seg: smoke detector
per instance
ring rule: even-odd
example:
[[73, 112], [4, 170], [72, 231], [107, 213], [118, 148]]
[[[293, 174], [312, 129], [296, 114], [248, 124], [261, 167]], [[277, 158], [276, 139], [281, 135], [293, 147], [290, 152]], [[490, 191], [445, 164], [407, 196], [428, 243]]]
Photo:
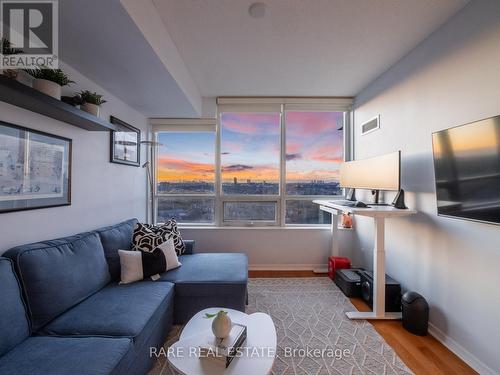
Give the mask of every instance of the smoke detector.
[[261, 2], [258, 2], [251, 4], [248, 10], [249, 14], [254, 18], [260, 18], [264, 17], [266, 10], [266, 4]]

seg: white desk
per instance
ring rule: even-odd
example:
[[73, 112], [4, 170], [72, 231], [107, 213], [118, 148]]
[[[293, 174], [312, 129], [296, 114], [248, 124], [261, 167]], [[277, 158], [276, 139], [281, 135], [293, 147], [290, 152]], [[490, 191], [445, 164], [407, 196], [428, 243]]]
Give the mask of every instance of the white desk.
[[338, 218], [344, 212], [349, 212], [354, 215], [366, 216], [374, 219], [375, 230], [373, 262], [373, 275], [374, 279], [373, 312], [346, 312], [347, 317], [351, 319], [401, 319], [401, 313], [397, 313], [385, 312], [385, 237], [385, 218], [400, 217], [416, 214], [416, 210], [406, 209], [397, 209], [391, 206], [373, 206], [365, 208], [352, 207], [348, 207], [336, 204], [334, 200], [314, 200], [313, 202], [319, 205], [321, 210], [328, 212], [332, 214], [332, 244], [331, 248], [332, 256], [338, 256], [339, 252], [339, 248], [337, 232], [338, 228]]

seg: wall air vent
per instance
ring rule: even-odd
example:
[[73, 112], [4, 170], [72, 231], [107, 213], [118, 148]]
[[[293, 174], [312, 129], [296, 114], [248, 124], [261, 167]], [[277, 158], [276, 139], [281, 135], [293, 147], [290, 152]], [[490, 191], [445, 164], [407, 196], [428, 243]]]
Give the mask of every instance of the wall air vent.
[[380, 115], [377, 115], [377, 116], [365, 122], [361, 125], [361, 135], [365, 135], [374, 131], [375, 131], [380, 128]]

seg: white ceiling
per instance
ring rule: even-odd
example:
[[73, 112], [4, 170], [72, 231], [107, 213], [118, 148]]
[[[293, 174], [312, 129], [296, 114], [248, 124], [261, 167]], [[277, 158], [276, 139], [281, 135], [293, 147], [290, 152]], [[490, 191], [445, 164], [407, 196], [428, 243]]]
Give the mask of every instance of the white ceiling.
[[174, 69], [169, 70], [159, 58], [156, 52], [119, 1], [113, 0], [64, 0], [59, 2], [59, 50], [61, 59], [138, 111], [149, 117], [164, 116], [199, 116], [199, 111], [196, 107], [196, 102], [190, 97], [174, 75]]
[[267, 3], [266, 17], [256, 19], [249, 16], [248, 9], [253, 0], [152, 0], [202, 96], [238, 95], [337, 96], [354, 96], [423, 40], [466, 4], [469, 0], [258, 0]]

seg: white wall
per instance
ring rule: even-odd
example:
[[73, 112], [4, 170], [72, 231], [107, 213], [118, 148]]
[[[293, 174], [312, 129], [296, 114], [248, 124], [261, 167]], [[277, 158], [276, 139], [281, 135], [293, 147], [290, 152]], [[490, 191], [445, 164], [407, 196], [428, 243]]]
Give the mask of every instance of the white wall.
[[[196, 252], [244, 252], [248, 255], [250, 269], [293, 270], [308, 270], [327, 267], [327, 259], [330, 254], [331, 244], [331, 234], [328, 228], [317, 229], [289, 228], [246, 228], [242, 229], [234, 228], [203, 228], [189, 229], [181, 228], [183, 238], [196, 240]], [[339, 236], [342, 244], [349, 244], [348, 240], [352, 235], [352, 231], [340, 231]], [[348, 255], [349, 247], [342, 246], [342, 254]]]
[[[480, 0], [472, 2], [450, 21], [374, 82], [356, 98], [355, 121], [355, 158], [364, 158], [400, 149], [402, 153], [402, 185], [407, 193], [407, 204], [420, 212], [415, 217], [389, 220], [386, 228], [388, 273], [403, 284], [404, 288], [417, 291], [426, 297], [431, 307], [430, 319], [434, 333], [482, 374], [500, 373], [500, 359], [498, 346], [500, 342], [500, 227], [437, 216], [431, 149], [431, 132], [500, 114], [500, 2], [495, 0]], [[371, 268], [373, 231], [370, 221], [358, 218], [353, 259]], [[366, 136], [360, 136], [360, 124], [378, 114], [381, 114], [381, 129]], [[387, 200], [392, 200], [388, 193]]]
[[[72, 186], [72, 204], [67, 206], [9, 213], [0, 214], [0, 254], [12, 247], [17, 245], [64, 236], [100, 227], [133, 217], [144, 220], [146, 207], [146, 182], [145, 171], [141, 168], [109, 163], [110, 144], [110, 132], [90, 132], [76, 127], [8, 104], [0, 102], [0, 120], [72, 139], [73, 143]], [[146, 138], [147, 124], [146, 118], [109, 94], [68, 66], [61, 66], [77, 84], [72, 85], [67, 91], [74, 92], [84, 88], [103, 93], [108, 103], [103, 104], [101, 117], [107, 119], [111, 114], [143, 130], [142, 138]], [[143, 148], [141, 157], [144, 161], [145, 153]]]

